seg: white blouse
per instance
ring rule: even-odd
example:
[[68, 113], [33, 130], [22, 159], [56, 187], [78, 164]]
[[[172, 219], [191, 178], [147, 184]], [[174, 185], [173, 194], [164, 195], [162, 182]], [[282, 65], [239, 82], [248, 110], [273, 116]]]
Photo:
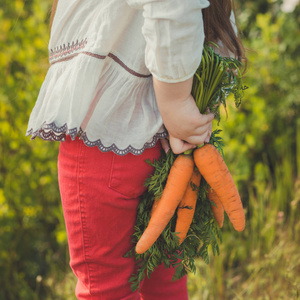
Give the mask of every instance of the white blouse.
[[183, 81], [193, 76], [201, 60], [204, 38], [202, 10], [210, 5], [207, 0], [78, 0], [59, 0], [52, 27], [49, 45], [49, 56], [50, 66], [29, 120], [26, 135], [31, 135], [33, 140], [37, 135], [46, 140], [64, 141], [66, 135], [70, 135], [73, 140], [78, 135], [87, 146], [97, 146], [102, 151], [113, 151], [121, 156], [130, 152], [137, 155], [142, 153], [145, 148], [153, 147], [158, 139], [167, 136], [156, 102], [152, 81], [152, 75], [162, 81], [172, 83]]

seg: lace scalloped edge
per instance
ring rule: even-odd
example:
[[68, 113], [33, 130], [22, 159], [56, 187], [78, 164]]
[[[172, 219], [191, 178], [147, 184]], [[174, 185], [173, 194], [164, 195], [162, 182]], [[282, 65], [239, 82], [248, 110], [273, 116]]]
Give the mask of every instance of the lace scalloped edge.
[[94, 141], [90, 141], [86, 133], [80, 128], [79, 130], [76, 128], [69, 129], [66, 122], [63, 126], [57, 127], [54, 121], [49, 124], [43, 123], [38, 130], [33, 132], [33, 129], [27, 130], [26, 135], [27, 136], [31, 135], [31, 140], [35, 140], [36, 136], [48, 141], [65, 141], [67, 135], [69, 135], [73, 141], [77, 137], [82, 140], [86, 146], [92, 147], [97, 146], [100, 151], [105, 152], [112, 151], [118, 155], [125, 155], [129, 153], [136, 155], [142, 154], [145, 149], [154, 147], [158, 139], [167, 137], [167, 132], [165, 131], [157, 134], [153, 137], [152, 141], [145, 143], [143, 147], [139, 149], [135, 148], [130, 145], [125, 149], [120, 149], [114, 144], [108, 147], [104, 146], [100, 139]]

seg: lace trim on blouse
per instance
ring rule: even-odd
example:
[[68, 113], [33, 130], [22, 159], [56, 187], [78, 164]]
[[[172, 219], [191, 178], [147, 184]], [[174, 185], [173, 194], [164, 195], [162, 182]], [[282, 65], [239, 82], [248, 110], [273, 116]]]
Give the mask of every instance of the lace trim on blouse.
[[34, 132], [32, 128], [26, 132], [26, 136], [31, 135], [31, 140], [33, 140], [38, 136], [44, 140], [53, 141], [65, 141], [66, 135], [70, 136], [73, 141], [77, 136], [83, 141], [86, 146], [92, 147], [97, 146], [100, 151], [105, 152], [112, 151], [118, 155], [125, 155], [129, 153], [136, 155], [142, 154], [145, 149], [154, 147], [158, 139], [162, 138], [166, 138], [168, 135], [166, 131], [158, 133], [153, 137], [152, 141], [145, 143], [143, 147], [139, 149], [135, 148], [130, 145], [125, 149], [119, 149], [114, 143], [108, 147], [103, 145], [100, 139], [94, 141], [90, 141], [85, 132], [80, 128], [78, 131], [76, 128], [69, 129], [66, 123], [60, 127], [56, 126], [55, 121], [49, 124], [43, 123], [39, 129]]

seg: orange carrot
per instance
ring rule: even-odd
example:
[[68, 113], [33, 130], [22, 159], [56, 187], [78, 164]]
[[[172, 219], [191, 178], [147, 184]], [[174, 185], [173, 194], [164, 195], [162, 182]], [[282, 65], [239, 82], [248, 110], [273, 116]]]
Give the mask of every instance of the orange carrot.
[[214, 203], [216, 205], [211, 204], [211, 207], [215, 218], [220, 228], [222, 228], [224, 219], [224, 208], [222, 204], [214, 190], [210, 188], [208, 192], [208, 199]]
[[[182, 243], [186, 236], [192, 222], [195, 211], [196, 205], [197, 200], [198, 188], [200, 184], [201, 176], [198, 171], [194, 171], [191, 178], [184, 195], [178, 207], [177, 214], [177, 218], [175, 231], [179, 239], [179, 245]], [[196, 186], [192, 186], [193, 183]]]
[[155, 198], [154, 203], [153, 201], [153, 205], [151, 209], [150, 216], [152, 216], [154, 212], [157, 208], [160, 200], [162, 198]]
[[192, 155], [188, 155], [180, 154], [175, 160], [170, 170], [166, 184], [162, 195], [160, 201], [159, 199], [158, 205], [150, 219], [150, 221], [145, 231], [136, 246], [136, 251], [138, 254], [142, 254], [150, 248], [160, 235], [174, 214], [174, 213], [184, 194], [193, 172], [194, 167], [194, 163]]
[[210, 186], [216, 193], [223, 206], [225, 211], [234, 227], [238, 231], [243, 231], [245, 227], [245, 217], [241, 200], [238, 192], [232, 177], [221, 155], [218, 151], [212, 144], [207, 144], [199, 148], [194, 151], [194, 161], [200, 172]]

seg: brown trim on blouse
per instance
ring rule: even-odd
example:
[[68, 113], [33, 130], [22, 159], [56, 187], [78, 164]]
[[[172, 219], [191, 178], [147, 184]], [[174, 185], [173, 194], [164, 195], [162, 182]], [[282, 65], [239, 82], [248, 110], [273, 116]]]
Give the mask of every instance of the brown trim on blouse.
[[122, 67], [131, 74], [138, 77], [142, 77], [145, 78], [150, 77], [153, 75], [151, 74], [146, 75], [138, 73], [126, 66], [118, 57], [111, 53], [110, 53], [107, 55], [111, 58]]
[[82, 51], [77, 53], [71, 54], [63, 58], [57, 60], [50, 63], [52, 65], [62, 62], [67, 61], [72, 59], [80, 54], [88, 55], [97, 59], [106, 59], [104, 58], [109, 57], [112, 59], [122, 67], [128, 72], [133, 75], [139, 77], [143, 78], [147, 78], [152, 76], [152, 74], [147, 74], [147, 75], [136, 72], [127, 66], [115, 55], [111, 53], [109, 53], [106, 57], [105, 55], [101, 55], [86, 51]]

